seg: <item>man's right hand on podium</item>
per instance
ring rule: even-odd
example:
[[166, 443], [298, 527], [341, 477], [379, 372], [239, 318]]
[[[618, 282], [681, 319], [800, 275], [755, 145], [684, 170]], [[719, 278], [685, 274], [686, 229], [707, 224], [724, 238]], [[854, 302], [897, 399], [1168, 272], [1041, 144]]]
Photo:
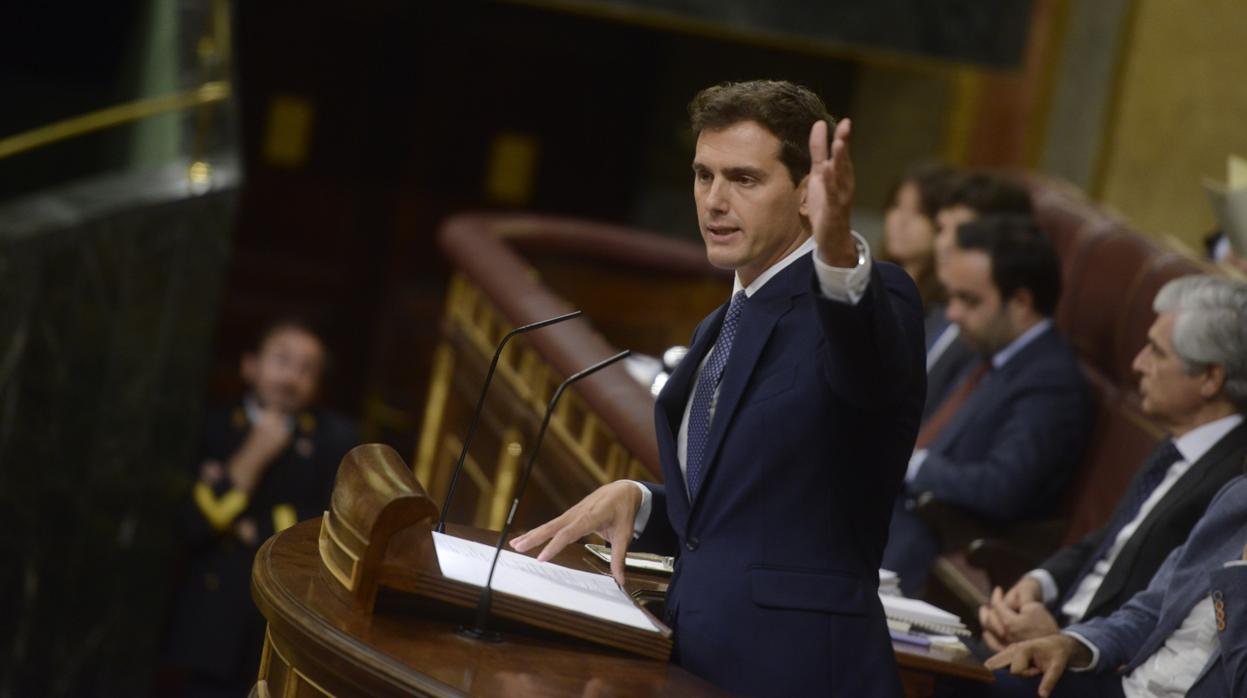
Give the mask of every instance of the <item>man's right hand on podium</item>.
[[595, 533], [610, 543], [612, 548], [611, 572], [614, 578], [622, 587], [625, 577], [625, 556], [633, 535], [636, 516], [642, 501], [642, 496], [636, 484], [630, 481], [621, 480], [600, 487], [558, 517], [511, 540], [510, 546], [520, 552], [525, 552], [548, 541], [538, 556], [538, 561], [548, 561], [568, 545], [591, 533]]

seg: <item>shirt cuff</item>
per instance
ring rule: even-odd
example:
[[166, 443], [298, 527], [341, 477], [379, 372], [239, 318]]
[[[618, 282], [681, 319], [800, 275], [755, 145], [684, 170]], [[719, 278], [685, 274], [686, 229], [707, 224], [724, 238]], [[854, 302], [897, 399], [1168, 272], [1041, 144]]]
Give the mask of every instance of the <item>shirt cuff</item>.
[[916, 477], [921, 467], [925, 461], [929, 453], [928, 449], [920, 449], [913, 452], [909, 460], [905, 478], [906, 483], [912, 482]]
[[1039, 584], [1042, 591], [1043, 603], [1048, 606], [1057, 600], [1059, 593], [1059, 588], [1054, 578], [1048, 571], [1041, 568], [1037, 568], [1028, 572], [1024, 575], [1035, 579]]
[[832, 266], [822, 261], [816, 249], [813, 255], [814, 266], [822, 294], [827, 298], [834, 301], [856, 305], [864, 295], [869, 282], [872, 265], [872, 259], [869, 245], [864, 238], [855, 232], [851, 232], [856, 244], [860, 262], [854, 267], [848, 268]]
[[1228, 568], [1230, 567], [1243, 566], [1247, 566], [1247, 560], [1238, 559], [1240, 560], [1234, 560], [1224, 563], [1224, 567]]
[[629, 481], [640, 489], [642, 497], [642, 501], [637, 511], [634, 523], [634, 529], [633, 536], [634, 540], [640, 536], [644, 531], [651, 513], [653, 495], [651, 491], [641, 483], [636, 481]]
[[1068, 670], [1078, 673], [1087, 672], [1095, 670], [1099, 662], [1100, 652], [1095, 645], [1075, 631], [1063, 630], [1061, 634], [1071, 637], [1085, 646], [1091, 651], [1092, 657], [1091, 662], [1085, 667], [1078, 667], [1068, 666]]

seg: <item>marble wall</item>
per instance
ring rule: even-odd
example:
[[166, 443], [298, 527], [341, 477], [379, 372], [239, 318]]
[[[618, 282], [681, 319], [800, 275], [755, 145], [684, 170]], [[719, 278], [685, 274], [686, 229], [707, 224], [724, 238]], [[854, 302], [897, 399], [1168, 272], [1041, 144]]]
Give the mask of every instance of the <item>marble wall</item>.
[[174, 549], [172, 514], [195, 444], [236, 196], [233, 168], [217, 168], [210, 192], [191, 194], [183, 165], [145, 173], [111, 176], [0, 207], [0, 696], [141, 695], [147, 692], [159, 642]]
[[1242, 42], [1247, 33], [1247, 4], [1237, 0], [1206, 0], [1197, 4], [1169, 0], [1136, 0], [1123, 50], [1115, 98], [1107, 123], [1101, 170], [1092, 190], [1099, 199], [1123, 212], [1139, 229], [1154, 235], [1173, 234], [1201, 251], [1201, 238], [1217, 224], [1200, 182], [1205, 177], [1225, 181], [1227, 154], [1247, 155], [1247, 92], [1242, 83]]

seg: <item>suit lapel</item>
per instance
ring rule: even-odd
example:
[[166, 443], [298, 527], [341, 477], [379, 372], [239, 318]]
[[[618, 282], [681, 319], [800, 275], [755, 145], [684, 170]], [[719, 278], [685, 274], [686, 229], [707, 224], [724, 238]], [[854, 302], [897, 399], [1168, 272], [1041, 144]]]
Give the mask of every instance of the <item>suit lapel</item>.
[[812, 260], [807, 254], [773, 278], [750, 298], [741, 312], [739, 328], [721, 381], [703, 461], [703, 480], [697, 496], [698, 502], [710, 483], [717, 460], [717, 455], [757, 363], [777, 322], [792, 306], [792, 297], [808, 290], [803, 283], [812, 272]]
[[681, 503], [688, 501], [687, 487], [678, 464], [678, 447], [677, 440], [682, 417], [700, 365], [717, 338], [728, 304], [724, 303], [703, 321], [688, 352], [672, 373], [656, 400], [659, 419], [657, 438], [660, 452], [668, 456], [661, 462], [672, 464], [671, 472], [664, 471], [664, 478], [668, 488], [677, 487], [682, 496]]
[[1012, 375], [1030, 360], [1030, 355], [1035, 353], [1042, 354], [1048, 351], [1056, 332], [1050, 327], [1024, 347], [1001, 368], [989, 370], [964, 404], [931, 445], [931, 451], [943, 452], [953, 444], [977, 416], [993, 413], [994, 403], [1002, 400], [1006, 394], [1005, 389]]
[[1156, 622], [1127, 666], [1127, 671], [1131, 671], [1155, 652], [1187, 618], [1192, 609], [1210, 592], [1208, 571], [1219, 567], [1227, 560], [1238, 559], [1244, 544], [1242, 517], [1247, 508], [1247, 495], [1241, 486], [1230, 486], [1228, 490], [1220, 491], [1194, 528], [1182, 547], [1178, 558], [1172, 561], [1167, 577], [1152, 583], [1162, 585], [1165, 589], [1163, 602]]
[[1179, 506], [1204, 480], [1220, 470], [1219, 466], [1229, 459], [1236, 460], [1229, 465], [1233, 470], [1237, 463], [1238, 455], [1247, 444], [1247, 421], [1238, 425], [1223, 437], [1191, 467], [1171, 488], [1131, 536], [1093, 597], [1086, 614], [1090, 617], [1098, 606], [1114, 596], [1125, 582], [1134, 566], [1141, 547], [1157, 524], [1169, 517], [1170, 511]]

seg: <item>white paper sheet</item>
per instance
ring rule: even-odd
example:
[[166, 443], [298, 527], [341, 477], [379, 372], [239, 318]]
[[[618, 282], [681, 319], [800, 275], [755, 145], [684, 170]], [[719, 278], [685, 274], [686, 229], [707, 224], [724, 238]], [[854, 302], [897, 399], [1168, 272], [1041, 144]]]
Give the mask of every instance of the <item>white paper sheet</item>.
[[[575, 570], [548, 562], [542, 564], [531, 558], [503, 549], [491, 584], [494, 590], [560, 608], [650, 631], [658, 631], [654, 625], [610, 576]], [[440, 567], [445, 577], [477, 586], [484, 586], [494, 552], [494, 547], [434, 532], [434, 541]]]
[[958, 616], [921, 600], [901, 597], [881, 595], [880, 599], [888, 617], [911, 622], [930, 623], [958, 627], [963, 625]]

